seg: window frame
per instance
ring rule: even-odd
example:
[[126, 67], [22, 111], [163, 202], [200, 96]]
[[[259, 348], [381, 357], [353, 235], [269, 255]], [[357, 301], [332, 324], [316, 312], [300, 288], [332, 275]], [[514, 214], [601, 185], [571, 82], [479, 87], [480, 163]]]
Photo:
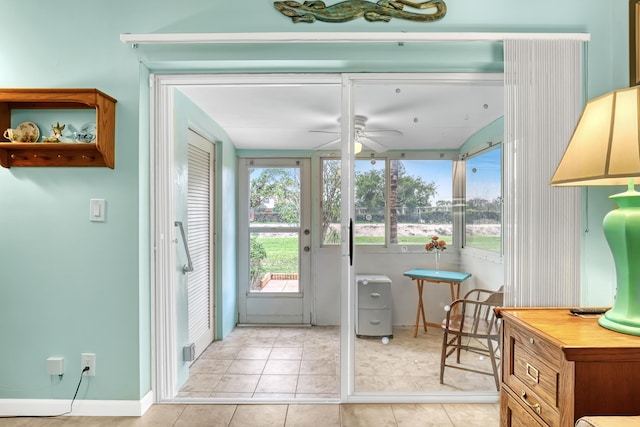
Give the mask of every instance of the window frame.
[[[431, 149], [420, 152], [390, 151], [379, 153], [367, 150], [359, 153], [355, 156], [355, 160], [369, 160], [373, 158], [377, 161], [385, 161], [385, 198], [386, 202], [385, 215], [385, 229], [384, 244], [356, 244], [358, 250], [364, 252], [378, 252], [382, 250], [390, 252], [401, 252], [422, 250], [423, 244], [398, 243], [390, 244], [390, 217], [391, 209], [388, 198], [390, 190], [390, 162], [394, 160], [402, 161], [411, 160], [440, 160], [452, 162], [452, 175], [451, 179], [452, 185], [452, 202], [453, 206], [452, 219], [452, 230], [453, 240], [447, 244], [452, 249], [459, 249], [461, 245], [461, 238], [460, 234], [462, 217], [456, 212], [455, 201], [460, 199], [459, 189], [461, 185], [456, 185], [456, 164], [459, 160], [459, 150], [441, 150]], [[319, 191], [318, 203], [316, 207], [317, 211], [318, 221], [316, 226], [318, 231], [318, 245], [320, 249], [329, 249], [339, 247], [340, 243], [332, 244], [325, 244], [322, 232], [322, 211], [324, 178], [323, 169], [323, 160], [341, 160], [339, 151], [322, 151], [316, 157], [318, 161], [319, 181], [318, 187]]]

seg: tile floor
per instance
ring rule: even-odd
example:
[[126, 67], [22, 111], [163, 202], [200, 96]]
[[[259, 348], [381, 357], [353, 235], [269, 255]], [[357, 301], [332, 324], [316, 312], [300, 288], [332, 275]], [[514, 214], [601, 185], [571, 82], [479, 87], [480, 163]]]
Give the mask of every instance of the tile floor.
[[[280, 328], [260, 327], [238, 327], [224, 340], [213, 343], [192, 366], [190, 378], [179, 395], [183, 397], [262, 397], [295, 399], [300, 398], [339, 398], [339, 327]], [[0, 419], [0, 427], [48, 427], [52, 426], [125, 427], [197, 427], [201, 426], [252, 427], [280, 426], [285, 427], [358, 427], [394, 427], [436, 426], [447, 427], [490, 427], [499, 425], [499, 404], [308, 404], [298, 404], [177, 404], [153, 405], [143, 417], [77, 417]], [[491, 377], [447, 368], [444, 385], [439, 384], [440, 331], [434, 328], [413, 338], [413, 327], [395, 327], [393, 339], [386, 346], [378, 339], [368, 338], [356, 339], [356, 391], [416, 392], [461, 391], [496, 391]], [[488, 362], [471, 355], [463, 355], [463, 364], [487, 367]]]
[[216, 398], [280, 398], [284, 399], [301, 398], [339, 398], [339, 327], [293, 327], [289, 328], [261, 327], [237, 327], [223, 340], [212, 343], [191, 367], [189, 379], [177, 397]]
[[220, 426], [229, 427], [358, 427], [406, 427], [427, 426], [450, 427], [491, 427], [499, 425], [499, 404], [325, 404], [311, 405], [307, 404], [271, 405], [176, 405], [153, 405], [143, 417], [77, 417], [0, 419], [0, 427], [63, 427], [67, 426], [96, 427], [212, 427]]
[[[189, 379], [177, 397], [191, 398], [271, 398], [278, 399], [339, 398], [339, 327], [314, 326], [304, 328], [238, 327], [223, 340], [214, 342], [191, 367]], [[413, 326], [394, 327], [394, 337], [386, 346], [377, 338], [356, 338], [355, 387], [357, 392], [421, 393], [467, 391], [496, 391], [493, 377], [449, 368], [445, 372], [444, 384], [439, 383], [440, 356], [442, 335], [439, 329], [430, 327], [427, 333], [421, 332], [417, 338], [413, 338]], [[472, 354], [463, 354], [462, 364], [490, 371], [489, 361]]]

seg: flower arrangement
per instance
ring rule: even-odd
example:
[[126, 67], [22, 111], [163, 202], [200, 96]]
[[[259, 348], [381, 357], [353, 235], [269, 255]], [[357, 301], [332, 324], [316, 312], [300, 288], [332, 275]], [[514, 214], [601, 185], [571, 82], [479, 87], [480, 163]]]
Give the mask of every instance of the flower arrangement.
[[440, 239], [439, 236], [435, 235], [430, 238], [430, 240], [426, 243], [425, 248], [427, 252], [438, 251], [442, 252], [446, 249], [447, 245], [446, 241]]

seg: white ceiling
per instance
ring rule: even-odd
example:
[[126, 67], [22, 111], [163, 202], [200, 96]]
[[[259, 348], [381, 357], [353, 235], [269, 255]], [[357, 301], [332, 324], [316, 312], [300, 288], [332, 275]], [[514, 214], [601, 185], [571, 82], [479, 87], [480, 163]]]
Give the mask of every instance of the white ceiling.
[[[503, 115], [503, 86], [500, 81], [468, 81], [409, 82], [357, 83], [354, 87], [354, 114], [367, 117], [365, 132], [396, 128], [403, 136], [380, 136], [373, 138], [390, 149], [400, 150], [429, 149], [457, 149], [475, 132]], [[336, 138], [338, 134], [309, 131], [339, 132], [340, 98], [341, 84], [298, 84], [204, 84], [181, 86], [180, 90], [222, 127], [238, 149], [310, 150], [315, 149]]]

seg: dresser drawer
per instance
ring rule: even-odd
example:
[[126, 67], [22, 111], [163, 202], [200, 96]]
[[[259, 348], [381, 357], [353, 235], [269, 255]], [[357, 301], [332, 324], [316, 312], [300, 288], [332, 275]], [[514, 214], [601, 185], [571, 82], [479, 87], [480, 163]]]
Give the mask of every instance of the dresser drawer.
[[501, 427], [545, 427], [547, 424], [542, 424], [539, 420], [531, 416], [523, 406], [511, 396], [503, 390], [500, 397], [501, 417]]
[[561, 365], [561, 361], [565, 358], [560, 348], [556, 345], [536, 334], [526, 329], [520, 329], [509, 323], [505, 329], [505, 338], [513, 342], [517, 342], [521, 348], [525, 350], [531, 354], [535, 354], [538, 358], [559, 372]]
[[391, 288], [390, 283], [378, 282], [371, 282], [361, 281], [358, 285], [358, 309], [387, 309], [391, 307]]
[[[534, 354], [531, 354], [516, 342], [513, 349], [513, 366], [507, 382], [511, 387], [515, 389], [523, 385], [527, 387], [525, 391], [535, 393], [545, 404], [557, 410], [558, 406], [559, 374], [558, 370], [549, 366], [542, 360]], [[514, 384], [513, 378], [520, 381]]]
[[388, 336], [392, 336], [391, 315], [391, 309], [361, 309], [358, 311], [357, 334], [359, 336], [370, 336], [375, 337]]
[[537, 420], [551, 426], [560, 426], [560, 406], [559, 395], [560, 365], [558, 357], [563, 357], [549, 342], [524, 330], [517, 329], [509, 325], [505, 325], [505, 349], [508, 353], [509, 359], [502, 380], [523, 408], [527, 407], [527, 412]]

